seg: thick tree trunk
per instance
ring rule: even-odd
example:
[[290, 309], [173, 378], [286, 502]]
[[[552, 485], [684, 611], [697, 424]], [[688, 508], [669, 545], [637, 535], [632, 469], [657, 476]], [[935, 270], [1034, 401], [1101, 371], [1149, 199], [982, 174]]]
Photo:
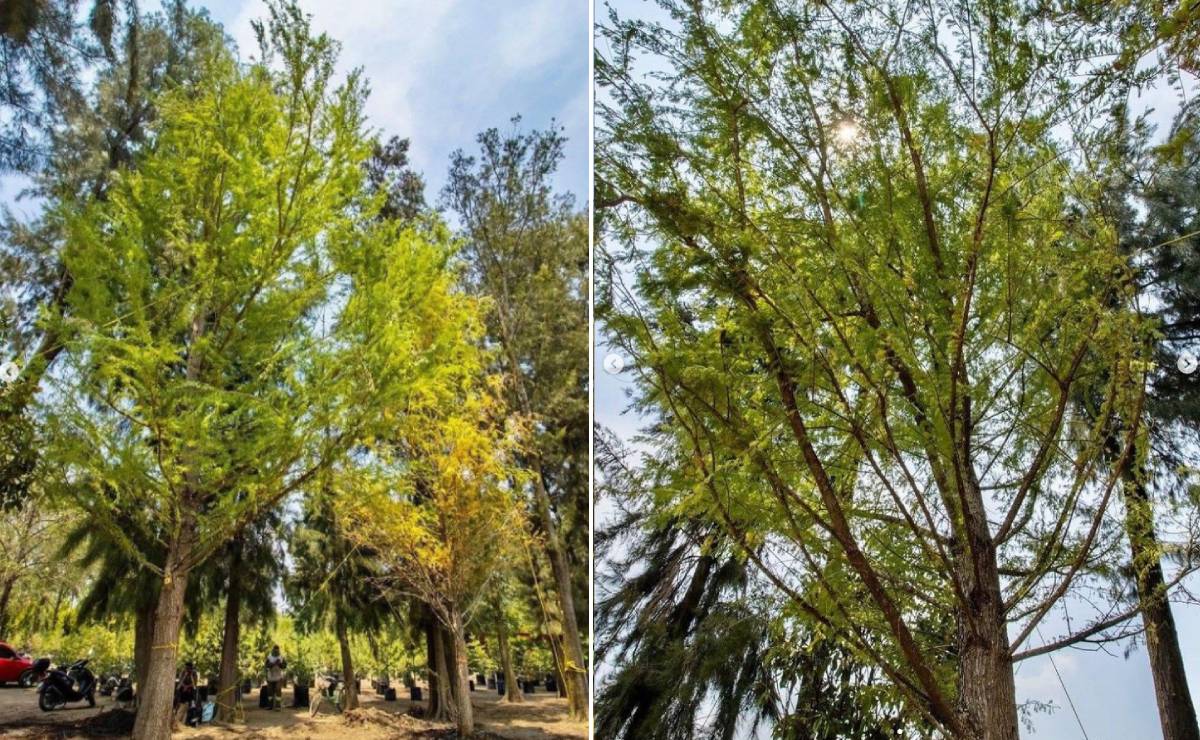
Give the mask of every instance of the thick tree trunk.
[[989, 628], [982, 620], [962, 621], [959, 633], [959, 689], [961, 706], [967, 725], [975, 731], [975, 740], [1019, 740], [1013, 668], [1008, 647], [1007, 632], [1002, 622]]
[[[958, 618], [959, 701], [965, 724], [978, 740], [1019, 740], [1018, 718], [1011, 652], [998, 570], [996, 549], [988, 524], [982, 495], [969, 462], [967, 462], [963, 513], [966, 547], [956, 553], [966, 601]], [[965, 451], [962, 460], [971, 460]]]
[[235, 713], [235, 709], [240, 693], [238, 666], [240, 631], [240, 604], [242, 595], [241, 580], [241, 542], [235, 542], [232, 547], [229, 566], [229, 577], [223, 635], [222, 652], [219, 671], [218, 692], [216, 699], [219, 720], [232, 723]]
[[170, 740], [178, 645], [184, 611], [184, 599], [189, 573], [186, 563], [191, 554], [194, 537], [194, 521], [186, 516], [181, 531], [169, 544], [165, 569], [154, 615], [153, 642], [150, 651], [146, 681], [132, 735], [132, 740]]
[[134, 672], [135, 696], [140, 705], [142, 693], [145, 688], [153, 639], [155, 602], [148, 599], [144, 604], [140, 605], [135, 612], [134, 643]]
[[338, 613], [335, 619], [335, 629], [340, 648], [344, 688], [343, 695], [344, 709], [354, 709], [358, 707], [357, 687], [356, 685], [348, 632], [342, 615]]
[[469, 688], [467, 648], [465, 638], [465, 629], [462, 616], [456, 608], [451, 609], [451, 626], [449, 633], [453, 647], [453, 662], [452, 669], [456, 700], [457, 711], [456, 726], [461, 737], [472, 737], [474, 728], [473, 710]]
[[517, 703], [523, 702], [523, 694], [516, 685], [516, 678], [512, 663], [511, 651], [508, 640], [508, 632], [507, 625], [502, 615], [498, 621], [497, 634], [501, 663], [505, 684], [505, 701]]
[[574, 603], [569, 565], [552, 515], [549, 496], [539, 470], [535, 471], [534, 482], [535, 500], [555, 581], [555, 587], [563, 622], [564, 671], [570, 715], [576, 719], [586, 719], [588, 712], [587, 664], [584, 658]]
[[1200, 740], [1196, 712], [1190, 695], [1186, 673], [1172, 612], [1167, 597], [1167, 590], [1159, 553], [1150, 498], [1139, 472], [1131, 469], [1124, 474], [1126, 515], [1126, 530], [1131, 550], [1131, 560], [1135, 568], [1137, 588], [1146, 635], [1146, 643], [1164, 740]]

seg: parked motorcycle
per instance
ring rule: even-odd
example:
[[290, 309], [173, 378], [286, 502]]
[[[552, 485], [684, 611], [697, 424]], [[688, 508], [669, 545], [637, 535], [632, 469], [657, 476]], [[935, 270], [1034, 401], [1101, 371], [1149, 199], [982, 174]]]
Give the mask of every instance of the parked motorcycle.
[[90, 706], [95, 707], [96, 678], [87, 667], [88, 659], [83, 659], [71, 664], [65, 671], [57, 669], [50, 670], [39, 687], [39, 707], [46, 712], [65, 706], [68, 702], [87, 701]]
[[131, 679], [127, 677], [122, 677], [118, 683], [114, 693], [115, 701], [123, 708], [128, 708], [132, 706], [135, 698], [135, 694]]
[[49, 670], [50, 662], [49, 658], [42, 658], [33, 662], [31, 667], [22, 672], [18, 679], [18, 685], [22, 688], [30, 688], [40, 683], [46, 676]]

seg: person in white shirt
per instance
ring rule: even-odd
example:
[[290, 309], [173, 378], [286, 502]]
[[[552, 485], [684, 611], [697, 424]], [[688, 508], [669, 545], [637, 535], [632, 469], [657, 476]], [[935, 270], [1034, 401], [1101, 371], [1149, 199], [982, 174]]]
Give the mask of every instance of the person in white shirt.
[[287, 662], [281, 655], [279, 646], [275, 645], [265, 661], [266, 675], [272, 708], [278, 711], [282, 705], [282, 683]]

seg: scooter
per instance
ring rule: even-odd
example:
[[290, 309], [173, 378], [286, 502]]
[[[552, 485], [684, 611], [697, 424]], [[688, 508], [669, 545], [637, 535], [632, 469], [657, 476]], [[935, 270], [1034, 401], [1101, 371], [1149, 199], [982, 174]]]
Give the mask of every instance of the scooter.
[[49, 671], [39, 688], [39, 706], [44, 712], [63, 707], [66, 703], [86, 700], [91, 707], [95, 706], [96, 679], [87, 667], [88, 659], [83, 659], [72, 664], [64, 671], [56, 669]]

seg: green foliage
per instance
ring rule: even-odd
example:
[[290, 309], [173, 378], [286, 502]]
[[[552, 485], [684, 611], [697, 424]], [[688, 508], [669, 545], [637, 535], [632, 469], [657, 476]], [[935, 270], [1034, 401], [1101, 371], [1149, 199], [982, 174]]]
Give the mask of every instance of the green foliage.
[[89, 659], [89, 668], [97, 675], [130, 675], [133, 667], [133, 636], [131, 627], [114, 619], [103, 622], [83, 625], [67, 630], [51, 630], [34, 636], [27, 644], [33, 655], [49, 657], [58, 665], [66, 665], [76, 660]]
[[181, 664], [189, 661], [193, 662], [201, 682], [206, 683], [210, 678], [218, 675], [222, 648], [223, 620], [221, 612], [210, 612], [200, 617], [193, 632], [189, 634], [179, 653]]
[[531, 420], [534, 434], [525, 465], [542, 476], [575, 577], [572, 583], [578, 624], [586, 624], [588, 539], [588, 365], [588, 238], [586, 217], [578, 211], [572, 194], [554, 192], [551, 180], [564, 155], [565, 140], [559, 128], [522, 132], [517, 118], [510, 134], [492, 128], [477, 136], [478, 152], [472, 155], [459, 150], [452, 155], [448, 182], [442, 193], [442, 203], [458, 216], [464, 241], [465, 279], [468, 289], [488, 299], [485, 326], [488, 341], [499, 350], [491, 357], [497, 371], [506, 375], [505, 402]]
[[[600, 259], [597, 314], [610, 341], [633, 359], [634, 407], [652, 419], [642, 437], [652, 469], [646, 490], [625, 491], [643, 503], [640, 537], [683, 525], [713, 531], [785, 607], [768, 623], [774, 640], [806, 634], [860, 673], [878, 670], [857, 705], [929, 719], [944, 733], [966, 735], [987, 702], [979, 687], [1004, 687], [1036, 626], [1070, 594], [1088, 586], [1088, 563], [1120, 542], [1121, 530], [1106, 516], [1119, 470], [1131, 460], [1144, 394], [1152, 327], [1136, 310], [1133, 272], [1112, 222], [1099, 211], [1109, 185], [1097, 159], [1121, 134], [1107, 125], [1110, 108], [1129, 91], [1115, 68], [1078, 69], [1100, 44], [1084, 26], [1029, 24], [1038, 4], [829, 4], [795, 7], [766, 2], [706, 5], [665, 1], [670, 20], [662, 25], [609, 17], [598, 57], [597, 192]], [[1091, 415], [1069, 404], [1079, 387], [1103, 388]], [[982, 644], [999, 656], [985, 673], [963, 654]], [[703, 534], [686, 546], [724, 560], [720, 547]], [[777, 728], [797, 727], [799, 707], [786, 708]], [[1115, 436], [1122, 454], [1110, 466], [1104, 444]], [[1016, 730], [1016, 704], [1007, 699], [1005, 724]]]

